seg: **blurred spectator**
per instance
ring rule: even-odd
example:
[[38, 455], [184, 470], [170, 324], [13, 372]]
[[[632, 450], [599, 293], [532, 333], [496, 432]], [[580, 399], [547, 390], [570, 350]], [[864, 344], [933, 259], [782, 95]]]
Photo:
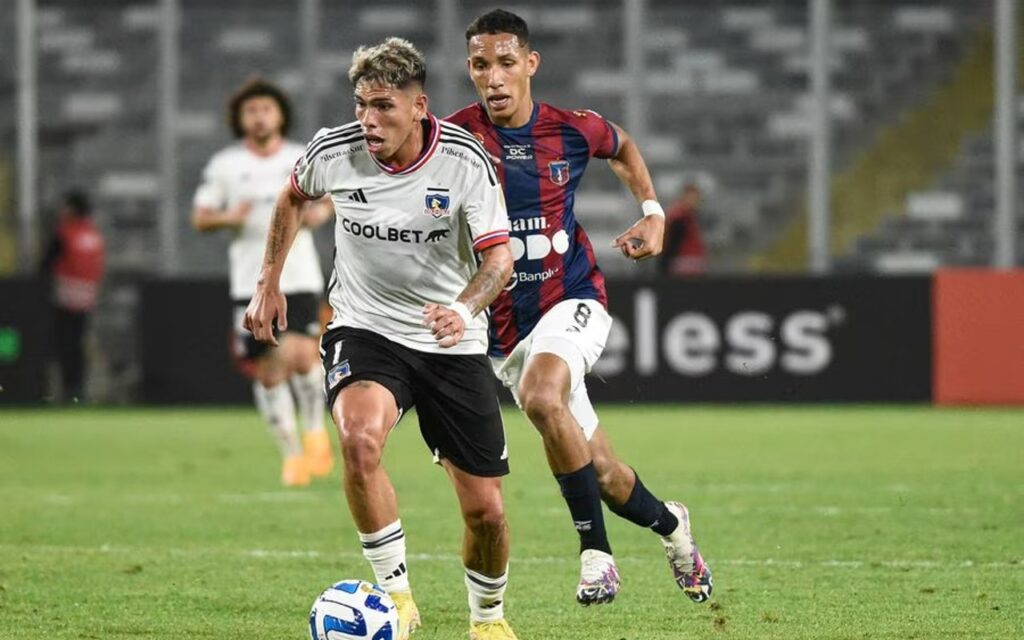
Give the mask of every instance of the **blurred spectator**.
[[666, 226], [664, 246], [660, 261], [661, 274], [677, 277], [683, 277], [704, 274], [706, 269], [706, 252], [701, 236], [698, 219], [698, 209], [701, 203], [702, 193], [700, 187], [694, 182], [688, 182], [684, 187], [679, 197], [669, 207], [666, 212]]
[[104, 264], [104, 242], [100, 232], [93, 222], [91, 205], [86, 193], [71, 190], [65, 197], [60, 212], [56, 231], [50, 241], [41, 266], [43, 274], [52, 277], [53, 295], [53, 322], [56, 353], [61, 373], [63, 400], [83, 399], [85, 368], [84, 338], [89, 317], [96, 305]]

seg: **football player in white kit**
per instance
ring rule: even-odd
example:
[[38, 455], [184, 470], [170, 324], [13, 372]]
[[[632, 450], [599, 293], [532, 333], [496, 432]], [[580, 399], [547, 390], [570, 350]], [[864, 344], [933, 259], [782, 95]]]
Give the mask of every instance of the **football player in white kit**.
[[[233, 132], [240, 141], [218, 152], [209, 160], [194, 198], [193, 227], [202, 232], [228, 229], [234, 234], [229, 248], [230, 293], [234, 306], [234, 354], [243, 364], [243, 370], [252, 375], [256, 406], [280, 444], [283, 461], [281, 479], [286, 486], [307, 485], [312, 476], [327, 476], [333, 464], [330, 442], [324, 423], [322, 380], [317, 344], [321, 331], [319, 312], [324, 282], [310, 227], [324, 223], [331, 213], [329, 202], [309, 203], [304, 209], [304, 227], [298, 232], [291, 258], [282, 275], [282, 291], [288, 296], [294, 322], [282, 336], [278, 350], [258, 342], [242, 326], [245, 306], [253, 294], [280, 180], [286, 179], [305, 148], [286, 139], [290, 110], [287, 98], [276, 86], [256, 78], [241, 87], [229, 100], [228, 117]], [[302, 423], [304, 443], [300, 442], [297, 423]]]
[[300, 225], [302, 203], [329, 195], [335, 207], [335, 267], [329, 297], [335, 315], [321, 341], [328, 401], [339, 432], [344, 463], [344, 488], [364, 553], [378, 582], [398, 604], [400, 640], [420, 624], [410, 587], [405, 541], [395, 491], [380, 461], [385, 441], [404, 413], [415, 405], [422, 435], [435, 461], [444, 467], [456, 491], [465, 524], [463, 547], [464, 581], [469, 594], [471, 640], [514, 640], [515, 636], [505, 620], [502, 605], [507, 582], [508, 530], [501, 491], [501, 477], [508, 473], [507, 453], [496, 386], [487, 356], [487, 307], [509, 280], [512, 266], [508, 218], [496, 173], [480, 144], [462, 129], [433, 117], [424, 91], [426, 68], [423, 55], [405, 40], [393, 37], [376, 46], [356, 50], [348, 76], [355, 88], [355, 122], [317, 132], [278, 199], [256, 293], [246, 312], [246, 322], [258, 339], [273, 341], [272, 323], [283, 324], [288, 304], [279, 284], [288, 249]]

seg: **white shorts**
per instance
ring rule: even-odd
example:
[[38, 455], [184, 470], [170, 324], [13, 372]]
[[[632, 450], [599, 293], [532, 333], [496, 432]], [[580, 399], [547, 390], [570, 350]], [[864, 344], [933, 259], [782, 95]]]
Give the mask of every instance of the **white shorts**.
[[519, 343], [507, 358], [490, 358], [495, 374], [512, 393], [519, 405], [519, 384], [529, 359], [539, 353], [551, 353], [563, 359], [568, 366], [571, 374], [570, 385], [569, 410], [581, 427], [587, 440], [591, 439], [598, 425], [598, 419], [587, 393], [584, 378], [603, 352], [612, 324], [612, 318], [598, 301], [586, 299], [569, 299], [559, 303], [545, 313], [533, 330]]

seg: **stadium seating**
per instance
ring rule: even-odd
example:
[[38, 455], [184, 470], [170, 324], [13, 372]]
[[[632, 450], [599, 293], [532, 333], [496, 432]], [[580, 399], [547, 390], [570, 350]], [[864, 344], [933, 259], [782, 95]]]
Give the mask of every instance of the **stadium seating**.
[[[639, 85], [647, 103], [644, 148], [663, 201], [669, 203], [689, 177], [701, 172], [716, 186], [705, 202], [703, 217], [714, 269], [740, 268], [746, 256], [765, 247], [797, 212], [805, 194], [809, 100], [807, 5], [802, 1], [682, 3], [671, 0], [649, 0], [644, 45], [646, 74], [638, 80], [626, 76], [622, 38], [624, 7], [618, 0], [550, 2], [523, 0], [514, 6], [533, 26], [533, 44], [544, 56], [534, 89], [539, 99], [568, 107], [590, 107], [626, 126], [626, 95]], [[274, 0], [183, 0], [180, 38], [181, 68], [178, 113], [178, 223], [180, 272], [190, 275], [222, 275], [226, 270], [226, 237], [195, 235], [188, 223], [189, 202], [205, 160], [231, 139], [224, 123], [224, 101], [229, 90], [255, 72], [276, 80], [303, 101], [315, 99], [320, 123], [330, 125], [350, 118], [351, 106], [345, 76], [353, 47], [391, 35], [408, 36], [429, 55], [433, 110], [443, 115], [475, 98], [463, 68], [462, 26], [493, 3], [483, 0], [459, 0], [455, 25], [441, 25], [432, 6], [390, 1], [365, 5], [322, 2], [315, 95], [305, 95], [297, 3]], [[160, 193], [157, 163], [158, 5], [146, 2], [39, 0], [39, 73], [43, 200], [50, 203], [71, 183], [94, 190], [103, 226], [118, 242], [110, 266], [121, 283], [158, 271]], [[987, 3], [851, 0], [835, 4], [832, 114], [837, 171], [852, 162], [882, 126], [896, 121], [940, 86], [965, 51], [972, 34], [991, 20]], [[907, 197], [907, 215], [888, 218], [877, 231], [861, 239], [838, 263], [841, 270], [920, 270], [943, 264], [984, 264], [991, 252], [992, 170], [990, 130], [964, 141], [959, 159], [930, 188]], [[635, 215], [635, 204], [610, 171], [596, 162], [584, 181], [577, 208], [606, 272], [647, 277], [652, 271], [618, 258], [608, 245]], [[14, 65], [0, 65], [0, 114], [14, 113]], [[0, 116], [0, 139], [14, 149], [14, 117]], [[0, 12], [0, 36], [14, 34], [13, 12]], [[299, 121], [294, 137], [308, 139], [316, 126]], [[13, 37], [3, 37], [0, 52], [13, 60]], [[325, 232], [319, 239], [326, 260], [331, 240]]]

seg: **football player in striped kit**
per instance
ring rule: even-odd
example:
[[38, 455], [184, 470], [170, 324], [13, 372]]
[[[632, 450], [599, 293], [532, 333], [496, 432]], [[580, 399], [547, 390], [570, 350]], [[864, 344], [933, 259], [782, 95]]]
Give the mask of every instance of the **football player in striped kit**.
[[637, 199], [644, 216], [614, 241], [625, 257], [641, 260], [661, 253], [665, 218], [639, 147], [622, 129], [591, 110], [564, 110], [532, 99], [530, 83], [540, 64], [540, 55], [529, 47], [528, 25], [517, 15], [498, 9], [479, 16], [467, 29], [468, 69], [481, 100], [446, 118], [475, 134], [496, 162], [511, 217], [511, 245], [515, 264], [512, 282], [491, 306], [490, 353], [497, 374], [541, 434], [550, 467], [559, 484], [579, 536], [581, 570], [575, 598], [582, 605], [612, 602], [621, 585], [604, 524], [602, 499], [614, 513], [659, 535], [678, 587], [694, 602], [705, 602], [712, 591], [712, 576], [691, 534], [687, 508], [681, 503], [660, 501], [643, 485], [635, 471], [616, 457], [588, 397], [584, 377], [601, 354], [611, 326], [603, 276], [596, 263], [593, 247], [574, 214], [575, 191], [591, 156], [604, 159]]

